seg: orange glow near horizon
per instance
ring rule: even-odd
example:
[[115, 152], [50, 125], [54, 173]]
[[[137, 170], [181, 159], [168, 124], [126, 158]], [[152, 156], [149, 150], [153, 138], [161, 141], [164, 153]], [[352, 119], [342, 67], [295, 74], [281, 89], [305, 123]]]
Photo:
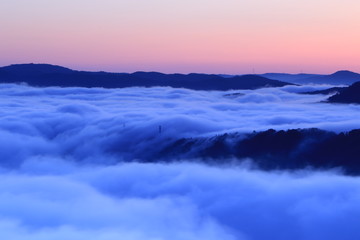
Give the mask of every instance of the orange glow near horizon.
[[89, 0], [71, 0], [55, 1], [35, 0], [31, 1], [14, 0], [3, 4], [0, 10], [0, 26], [2, 30], [0, 45], [0, 65], [31, 62], [58, 64], [80, 70], [101, 70], [119, 72], [145, 71], [226, 73], [233, 74], [256, 72], [283, 72], [296, 73], [300, 72], [329, 73], [342, 69], [360, 72], [360, 31], [360, 2], [353, 0], [314, 1], [276, 0], [247, 0], [241, 1], [230, 0], [218, 1], [212, 0], [184, 1], [170, 0], [141, 0], [137, 1], [123, 0], [107, 0], [103, 1]]

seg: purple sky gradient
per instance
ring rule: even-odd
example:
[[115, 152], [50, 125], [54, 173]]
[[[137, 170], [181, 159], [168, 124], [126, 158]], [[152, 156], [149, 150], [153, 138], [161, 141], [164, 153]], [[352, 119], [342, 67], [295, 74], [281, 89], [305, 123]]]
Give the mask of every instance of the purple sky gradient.
[[219, 1], [211, 0], [183, 1], [171, 0], [140, 0], [136, 1], [124, 0], [65, 0], [59, 1], [31, 0], [1, 1], [0, 16], [1, 39], [0, 44], [0, 66], [15, 63], [48, 63], [61, 65], [80, 70], [101, 70], [119, 72], [145, 71], [227, 73], [231, 74], [257, 72], [291, 72], [329, 73], [342, 69], [360, 72], [360, 31], [360, 2], [353, 0], [305, 0], [301, 1], [289, 0], [227, 0]]

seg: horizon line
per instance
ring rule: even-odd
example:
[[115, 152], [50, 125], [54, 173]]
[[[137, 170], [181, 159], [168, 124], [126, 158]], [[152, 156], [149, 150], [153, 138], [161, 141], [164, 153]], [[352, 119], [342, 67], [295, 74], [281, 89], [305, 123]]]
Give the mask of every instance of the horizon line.
[[94, 70], [85, 70], [87, 69], [80, 70], [75, 68], [64, 66], [65, 65], [56, 64], [41, 62], [30, 62], [26, 63], [16, 63], [0, 66], [0, 68], [19, 65], [46, 65], [59, 67], [66, 68], [73, 71], [86, 72], [95, 72], [93, 73], [100, 72], [108, 73], [127, 74], [132, 74], [140, 72], [149, 73], [173, 74], [179, 74], [183, 75], [196, 74], [217, 75], [239, 76], [242, 75], [253, 75], [274, 74], [279, 74], [298, 75], [302, 74], [309, 75], [330, 75], [335, 73], [344, 71], [353, 73], [360, 74], [360, 73], [346, 69], [341, 69], [333, 72], [327, 73], [318, 73], [302, 72], [302, 71], [297, 73], [281, 72], [274, 71], [258, 73], [253, 72], [251, 73], [240, 73], [236, 74], [222, 73], [216, 73], [194, 72], [167, 72], [167, 73], [160, 71], [149, 71], [141, 70], [124, 72], [120, 71], [116, 71]]

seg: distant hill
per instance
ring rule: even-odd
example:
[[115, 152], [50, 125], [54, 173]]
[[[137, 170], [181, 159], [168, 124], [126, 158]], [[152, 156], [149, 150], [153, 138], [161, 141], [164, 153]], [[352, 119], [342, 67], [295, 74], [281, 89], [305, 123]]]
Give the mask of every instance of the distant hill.
[[354, 72], [348, 71], [342, 70], [344, 71], [339, 71], [329, 75], [317, 76], [303, 79], [296, 81], [296, 82], [300, 84], [309, 83], [323, 84], [342, 85], [350, 85], [354, 83], [355, 82], [360, 81], [360, 74]]
[[270, 79], [275, 79], [277, 80], [289, 82], [294, 83], [300, 83], [302, 80], [311, 78], [316, 77], [322, 76], [324, 75], [314, 74], [304, 74], [306, 73], [296, 74], [278, 73], [267, 73], [259, 75]]
[[360, 82], [357, 82], [342, 90], [337, 94], [332, 96], [328, 99], [328, 102], [335, 103], [355, 103], [360, 104]]
[[355, 82], [360, 81], [360, 74], [346, 70], [342, 70], [329, 75], [309, 74], [297, 74], [275, 73], [271, 73], [261, 74], [260, 76], [266, 77], [266, 78], [279, 80], [288, 82], [296, 84], [320, 84], [343, 85], [350, 85]]
[[145, 87], [162, 86], [166, 86], [178, 88], [184, 88], [196, 90], [219, 90], [242, 89], [255, 89], [265, 87], [279, 87], [292, 84], [255, 75], [246, 75], [230, 77], [224, 77], [213, 74], [166, 74], [155, 72], [151, 72], [119, 73], [97, 72], [76, 71], [59, 66], [44, 64], [18, 64], [0, 68], [0, 83], [26, 83], [32, 86], [36, 86], [45, 87], [49, 86], [72, 87], [92, 87], [115, 88], [133, 87], [138, 86]]
[[15, 73], [19, 75], [34, 75], [42, 74], [63, 73], [70, 73], [74, 71], [71, 69], [59, 66], [46, 64], [35, 64], [32, 63], [28, 64], [16, 64], [0, 68], [1, 71], [11, 73]]

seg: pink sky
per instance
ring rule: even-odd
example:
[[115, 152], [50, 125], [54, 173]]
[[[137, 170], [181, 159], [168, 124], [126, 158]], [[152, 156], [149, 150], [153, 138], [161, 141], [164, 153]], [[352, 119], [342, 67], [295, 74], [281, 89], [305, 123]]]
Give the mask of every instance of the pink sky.
[[11, 0], [0, 4], [0, 27], [1, 31], [0, 52], [0, 65], [31, 62], [57, 64], [80, 70], [101, 70], [119, 72], [145, 71], [227, 73], [231, 74], [257, 72], [295, 72], [329, 73], [342, 69], [360, 72], [360, 1], [356, 0], [227, 0], [111, 0]]

